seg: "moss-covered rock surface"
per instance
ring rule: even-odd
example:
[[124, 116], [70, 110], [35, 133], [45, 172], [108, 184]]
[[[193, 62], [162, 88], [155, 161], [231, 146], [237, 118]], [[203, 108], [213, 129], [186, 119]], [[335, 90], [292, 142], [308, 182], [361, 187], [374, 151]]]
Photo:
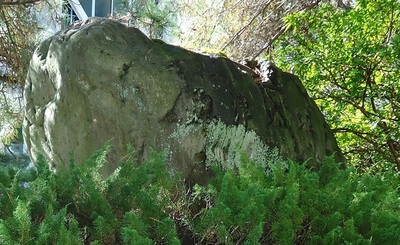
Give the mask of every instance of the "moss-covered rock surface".
[[[25, 140], [34, 163], [40, 152], [54, 169], [68, 164], [71, 158], [81, 161], [108, 141], [113, 145], [108, 157], [109, 162], [102, 171], [107, 175], [111, 174], [127, 154], [126, 145], [130, 144], [136, 149], [139, 163], [148, 158], [152, 149], [159, 151], [167, 149], [172, 171], [178, 172], [189, 178], [203, 175], [202, 170], [207, 163], [206, 141], [217, 134], [212, 126], [218, 122], [243, 129], [247, 132], [253, 131], [260, 140], [270, 147], [276, 147], [283, 156], [301, 162], [306, 162], [312, 167], [318, 167], [325, 156], [335, 153], [338, 161], [344, 161], [336, 142], [317, 106], [308, 96], [298, 78], [269, 65], [265, 68], [267, 76], [223, 57], [202, 55], [174, 46], [150, 40], [137, 29], [127, 27], [115, 21], [93, 17], [83, 24], [58, 33], [40, 44], [31, 60], [24, 93], [26, 105], [24, 128]], [[222, 160], [226, 152], [220, 151]]]

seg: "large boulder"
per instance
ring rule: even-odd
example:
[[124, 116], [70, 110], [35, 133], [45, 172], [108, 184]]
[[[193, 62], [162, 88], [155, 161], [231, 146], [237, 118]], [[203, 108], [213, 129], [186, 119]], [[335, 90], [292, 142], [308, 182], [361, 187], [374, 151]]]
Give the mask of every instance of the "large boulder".
[[[307, 161], [309, 167], [317, 167], [325, 156], [335, 153], [338, 161], [344, 161], [334, 137], [315, 103], [311, 100], [297, 77], [281, 71], [271, 63], [265, 62], [254, 69], [223, 57], [202, 55], [155, 40], [151, 40], [138, 30], [108, 19], [92, 18], [80, 25], [61, 32], [42, 42], [34, 52], [27, 77], [24, 95], [26, 106], [24, 128], [24, 137], [34, 163], [39, 153], [44, 155], [53, 167], [69, 163], [71, 158], [80, 161], [108, 142], [113, 146], [108, 158], [108, 164], [104, 170], [105, 174], [109, 174], [115, 169], [126, 154], [127, 145], [132, 145], [136, 150], [139, 162], [149, 156], [151, 149], [159, 151], [167, 150], [172, 169], [180, 172], [186, 177], [202, 173], [210, 151], [206, 149], [206, 141], [218, 141], [221, 136], [209, 130], [219, 130], [218, 125], [239, 125], [247, 132], [255, 132], [250, 141], [255, 142], [257, 137], [271, 147], [277, 147], [283, 156], [301, 162]], [[214, 154], [225, 155], [223, 145], [219, 152], [214, 143]]]

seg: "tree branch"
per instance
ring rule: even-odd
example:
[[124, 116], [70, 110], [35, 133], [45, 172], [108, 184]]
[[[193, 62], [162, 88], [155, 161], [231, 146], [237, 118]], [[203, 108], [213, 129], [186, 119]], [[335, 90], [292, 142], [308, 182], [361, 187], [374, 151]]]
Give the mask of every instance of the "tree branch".
[[257, 52], [256, 51], [256, 55], [255, 53], [252, 58], [253, 60], [259, 56], [262, 52], [269, 48], [272, 44], [273, 43], [283, 34], [286, 28], [284, 27], [286, 26], [282, 26], [279, 30], [272, 38], [269, 42], [265, 43], [263, 47]]
[[[253, 60], [256, 58], [263, 52], [267, 49], [270, 48], [273, 43], [285, 32], [286, 28], [284, 24], [282, 24], [282, 25], [272, 38], [268, 42], [264, 44], [262, 48], [255, 53], [252, 58]], [[317, 1], [313, 1], [310, 5], [308, 5], [301, 10], [299, 11], [306, 11], [310, 10], [318, 5], [321, 1], [322, 0], [315, 0]]]
[[268, 0], [260, 5], [256, 12], [256, 14], [252, 17], [248, 23], [244, 25], [241, 29], [234, 34], [231, 38], [222, 48], [222, 50], [223, 50], [236, 39], [252, 24], [255, 20], [268, 6], [272, 1], [273, 0]]
[[0, 0], [0, 7], [1, 5], [5, 6], [20, 5], [35, 4], [41, 1], [42, 0]]
[[[373, 134], [364, 132], [356, 131], [358, 130], [343, 127], [341, 128], [337, 128], [333, 130], [336, 133], [349, 133], [353, 134], [363, 140], [367, 143], [373, 146], [373, 150], [378, 152], [384, 159], [390, 162], [394, 162], [399, 169], [400, 166], [400, 160], [397, 155], [398, 153], [395, 149], [394, 144], [397, 142], [391, 141], [386, 141], [379, 144], [376, 140], [373, 139]], [[392, 154], [389, 157], [383, 149], [387, 148], [386, 146], [389, 151]], [[359, 152], [363, 152], [365, 151], [361, 151]]]

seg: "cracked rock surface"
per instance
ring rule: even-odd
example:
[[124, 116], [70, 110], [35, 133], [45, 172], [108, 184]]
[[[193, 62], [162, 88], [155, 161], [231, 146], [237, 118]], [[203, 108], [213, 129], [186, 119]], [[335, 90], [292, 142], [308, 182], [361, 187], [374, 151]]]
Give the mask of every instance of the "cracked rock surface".
[[306, 161], [311, 166], [317, 166], [325, 155], [336, 153], [338, 161], [344, 160], [333, 136], [316, 104], [310, 99], [298, 78], [273, 67], [274, 76], [266, 82], [255, 81], [257, 74], [251, 69], [222, 57], [212, 57], [199, 54], [174, 46], [150, 40], [137, 29], [127, 27], [115, 21], [99, 18], [91, 18], [85, 24], [58, 33], [40, 44], [32, 58], [24, 92], [26, 107], [24, 126], [24, 137], [33, 162], [37, 159], [38, 153], [42, 153], [54, 168], [68, 164], [72, 156], [78, 163], [109, 141], [113, 146], [103, 173], [109, 174], [115, 169], [126, 154], [127, 145], [132, 145], [136, 150], [139, 162], [148, 157], [152, 149], [159, 151], [167, 150], [172, 168], [187, 177], [197, 173], [201, 174], [202, 165], [206, 161], [205, 148], [207, 133], [206, 126], [209, 122], [217, 120], [229, 125], [243, 125], [246, 129], [254, 131], [267, 145], [278, 148], [283, 156], [302, 162]]

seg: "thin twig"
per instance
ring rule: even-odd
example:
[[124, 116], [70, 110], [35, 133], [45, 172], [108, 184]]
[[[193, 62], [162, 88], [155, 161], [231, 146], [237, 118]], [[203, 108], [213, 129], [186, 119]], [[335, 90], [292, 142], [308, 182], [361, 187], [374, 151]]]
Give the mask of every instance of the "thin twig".
[[19, 5], [36, 4], [40, 2], [42, 0], [15, 0], [17, 1], [0, 0], [0, 5], [6, 6]]
[[250, 20], [250, 21], [234, 34], [231, 38], [222, 48], [222, 50], [226, 49], [226, 47], [230, 44], [242, 34], [254, 21], [268, 6], [272, 1], [273, 0], [268, 0], [260, 5], [256, 12], [256, 13]]

